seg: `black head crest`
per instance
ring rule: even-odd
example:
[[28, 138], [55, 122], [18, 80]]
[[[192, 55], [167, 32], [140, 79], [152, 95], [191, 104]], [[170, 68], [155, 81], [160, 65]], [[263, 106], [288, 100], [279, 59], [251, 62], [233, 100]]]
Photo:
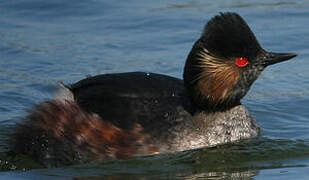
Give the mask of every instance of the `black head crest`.
[[251, 30], [247, 24], [241, 16], [235, 13], [231, 13], [221, 13], [210, 20], [206, 25], [201, 39], [205, 48], [211, 52], [211, 53], [223, 58], [240, 57], [246, 57], [250, 59], [254, 57], [259, 54], [262, 49], [255, 37], [254, 33]]
[[206, 25], [202, 35], [195, 43], [187, 59], [183, 74], [185, 86], [192, 101], [196, 105], [203, 110], [212, 111], [225, 110], [240, 104], [240, 100], [246, 95], [254, 81], [255, 81], [266, 66], [288, 60], [296, 56], [294, 53], [273, 53], [265, 51], [260, 45], [251, 29], [241, 16], [236, 13], [227, 12], [213, 17]]

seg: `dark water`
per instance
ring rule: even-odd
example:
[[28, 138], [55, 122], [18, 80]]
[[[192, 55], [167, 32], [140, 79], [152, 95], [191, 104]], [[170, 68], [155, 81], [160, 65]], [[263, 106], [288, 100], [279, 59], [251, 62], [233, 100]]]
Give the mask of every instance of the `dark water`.
[[[246, 1], [242, 0], [234, 2], [220, 1], [145, 1], [135, 0], [129, 1], [79, 0], [55, 1], [33, 0], [0, 1], [0, 153], [0, 179], [122, 179], [262, 179], [309, 179], [309, 60], [309, 29], [308, 23], [309, 13], [309, 2], [304, 0], [296, 1]], [[57, 88], [57, 82], [71, 83], [84, 78], [87, 74], [94, 75], [104, 73], [138, 71], [148, 71], [181, 77], [185, 59], [194, 41], [198, 38], [205, 23], [211, 17], [222, 11], [231, 11], [240, 13], [248, 22], [265, 50], [299, 53], [298, 57], [290, 61], [268, 68], [253, 86], [243, 102], [264, 129], [264, 137], [256, 140], [186, 152], [125, 160], [110, 160], [103, 163], [89, 164], [53, 169], [40, 169], [24, 158], [7, 159], [7, 140], [14, 124], [21, 121], [21, 118], [32, 105], [52, 97]], [[9, 169], [24, 169], [36, 168], [29, 171], [9, 171]]]

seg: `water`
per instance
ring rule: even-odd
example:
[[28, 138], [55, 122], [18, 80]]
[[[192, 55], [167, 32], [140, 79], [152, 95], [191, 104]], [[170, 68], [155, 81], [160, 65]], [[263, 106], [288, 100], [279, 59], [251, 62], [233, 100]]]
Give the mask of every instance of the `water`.
[[[63, 1], [23, 0], [0, 1], [0, 153], [1, 179], [120, 179], [251, 179], [309, 179], [309, 172], [309, 77], [308, 45], [309, 39], [308, 23], [309, 11], [309, 2], [304, 0], [296, 1], [248, 1], [240, 0], [236, 2], [191, 0], [192, 1], [142, 1], [138, 0], [126, 1], [112, 1], [94, 0], [90, 1], [72, 0]], [[181, 78], [185, 59], [194, 41], [198, 38], [205, 23], [211, 17], [222, 11], [230, 11], [237, 12], [243, 16], [252, 28], [263, 47], [267, 50], [282, 52], [294, 52], [299, 54], [298, 58], [268, 68], [255, 83], [243, 102], [263, 128], [264, 137], [256, 140], [185, 152], [125, 160], [111, 160], [101, 163], [89, 164], [51, 169], [43, 169], [25, 158], [15, 157], [7, 161], [7, 140], [14, 124], [20, 122], [27, 109], [37, 103], [50, 98], [57, 89], [57, 82], [73, 83], [89, 75], [117, 72], [140, 71], [161, 73]], [[19, 171], [7, 171], [11, 168]], [[25, 168], [34, 170], [21, 171]]]

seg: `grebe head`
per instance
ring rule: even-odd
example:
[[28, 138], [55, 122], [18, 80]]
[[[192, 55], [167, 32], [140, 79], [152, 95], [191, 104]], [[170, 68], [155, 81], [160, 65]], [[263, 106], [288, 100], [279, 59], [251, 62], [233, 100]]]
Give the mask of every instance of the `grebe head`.
[[240, 104], [240, 99], [244, 97], [252, 84], [258, 77], [263, 70], [269, 65], [284, 61], [292, 58], [297, 55], [293, 53], [274, 53], [265, 51], [260, 45], [252, 31], [242, 17], [235, 13], [222, 13], [214, 17], [207, 23], [201, 36], [194, 45], [187, 59], [184, 71], [184, 82], [190, 97], [196, 106], [204, 110], [210, 111], [225, 110]]

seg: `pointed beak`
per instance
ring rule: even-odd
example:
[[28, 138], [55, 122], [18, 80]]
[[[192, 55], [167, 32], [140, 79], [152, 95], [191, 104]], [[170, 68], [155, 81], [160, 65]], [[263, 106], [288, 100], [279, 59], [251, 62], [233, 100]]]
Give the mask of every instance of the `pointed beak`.
[[265, 56], [264, 57], [263, 64], [266, 66], [274, 64], [281, 62], [286, 61], [297, 56], [297, 54], [293, 53], [279, 53], [267, 52]]

